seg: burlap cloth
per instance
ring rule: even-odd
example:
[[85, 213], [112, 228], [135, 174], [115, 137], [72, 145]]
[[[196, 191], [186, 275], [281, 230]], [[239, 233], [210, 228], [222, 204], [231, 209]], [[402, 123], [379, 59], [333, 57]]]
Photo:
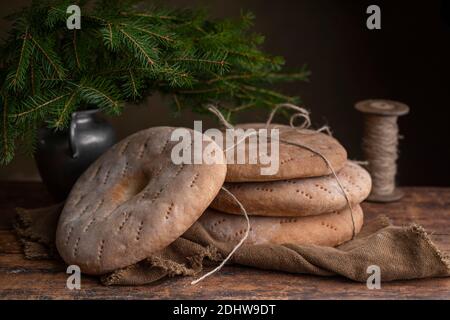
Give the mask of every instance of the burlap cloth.
[[[336, 248], [307, 245], [301, 246], [292, 244], [278, 245], [244, 245], [231, 257], [231, 263], [264, 269], [324, 276], [340, 275], [355, 281], [364, 282], [368, 279], [367, 266], [376, 265], [381, 268], [381, 281], [450, 276], [450, 261], [433, 244], [422, 227], [415, 225], [404, 227], [393, 226], [386, 217], [379, 217], [366, 223], [359, 235], [352, 240]], [[199, 275], [205, 265], [216, 264], [232, 250], [233, 246], [229, 243], [216, 241], [200, 223], [196, 222], [185, 234], [163, 250], [134, 265], [116, 271], [100, 278], [104, 285], [138, 285], [147, 284], [163, 278], [177, 275], [190, 276]], [[56, 227], [62, 204], [51, 207], [31, 210], [17, 209], [15, 229], [23, 244], [25, 256], [31, 259], [46, 259], [53, 258], [60, 259], [54, 245]]]

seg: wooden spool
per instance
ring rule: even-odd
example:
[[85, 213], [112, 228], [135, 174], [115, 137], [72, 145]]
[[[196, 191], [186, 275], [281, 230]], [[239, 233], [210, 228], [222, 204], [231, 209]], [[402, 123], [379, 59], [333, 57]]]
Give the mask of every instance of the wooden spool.
[[[366, 100], [356, 103], [355, 108], [360, 112], [364, 114], [365, 122], [365, 126], [369, 125], [366, 118], [375, 116], [382, 117], [392, 117], [397, 118], [408, 113], [410, 108], [405, 104], [400, 102], [389, 100], [375, 99], [377, 100], [372, 99], [370, 100]], [[404, 195], [402, 191], [395, 187], [394, 184], [394, 189], [392, 193], [388, 194], [383, 194], [377, 193], [377, 191], [373, 189], [371, 193], [367, 199], [369, 201], [386, 203], [400, 200]], [[370, 164], [371, 159], [368, 158], [366, 153], [366, 158], [369, 162], [368, 170], [372, 175]], [[391, 178], [395, 181], [395, 176]], [[365, 135], [364, 140], [367, 141], [366, 137]]]

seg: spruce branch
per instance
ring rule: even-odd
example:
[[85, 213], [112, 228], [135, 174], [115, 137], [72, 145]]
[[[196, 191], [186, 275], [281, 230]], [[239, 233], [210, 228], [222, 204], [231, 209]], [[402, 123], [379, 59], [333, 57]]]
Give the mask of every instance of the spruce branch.
[[223, 74], [229, 70], [230, 64], [226, 61], [226, 57], [216, 56], [218, 57], [209, 57], [208, 55], [204, 55], [198, 58], [192, 57], [182, 57], [171, 59], [170, 61], [177, 63], [184, 68], [190, 67], [197, 69], [195, 70], [209, 71], [214, 73]]
[[169, 36], [170, 35], [165, 35], [161, 33], [157, 33], [145, 28], [133, 25], [123, 24], [124, 26], [128, 26], [133, 29], [142, 33], [147, 34], [160, 40], [164, 43], [171, 42], [169, 43], [173, 43], [176, 41]]
[[142, 37], [128, 29], [122, 28], [118, 28], [119, 32], [123, 35], [122, 41], [125, 46], [129, 45], [131, 48], [136, 58], [140, 61], [143, 66], [153, 65], [154, 61], [155, 47], [149, 45], [148, 39]]
[[271, 64], [277, 61], [274, 59], [264, 55], [262, 55], [258, 53], [252, 53], [248, 51], [247, 52], [243, 52], [234, 50], [227, 50], [227, 51], [230, 55], [240, 57], [246, 59], [248, 63], [249, 62], [264, 63], [269, 63]]
[[221, 76], [207, 80], [206, 82], [208, 85], [216, 83], [216, 82], [240, 80], [245, 81], [254, 81], [263, 80], [270, 83], [290, 81], [307, 81], [310, 74], [308, 70], [306, 70], [296, 73], [282, 74], [284, 73], [262, 72], [250, 73], [236, 74], [232, 74], [225, 76]]
[[291, 102], [293, 101], [293, 98], [282, 94], [277, 92], [276, 91], [257, 87], [249, 85], [244, 85], [240, 88], [245, 94], [245, 91], [249, 91], [264, 95], [265, 95], [278, 99], [282, 101]]
[[139, 94], [135, 78], [132, 71], [129, 68], [130, 81], [132, 94], [130, 95], [135, 98], [136, 98]]
[[50, 6], [48, 9], [47, 15], [45, 21], [45, 25], [50, 28], [54, 28], [57, 24], [63, 23], [67, 20], [66, 8], [70, 5], [68, 1], [61, 1], [63, 2], [59, 4], [54, 6]]
[[30, 37], [28, 31], [28, 27], [25, 33], [21, 36], [22, 40], [22, 44], [19, 55], [19, 60], [17, 66], [13, 72], [9, 74], [7, 78], [8, 84], [8, 88], [15, 91], [23, 89], [25, 84], [25, 80], [30, 62], [30, 57], [32, 56], [33, 46], [30, 42]]
[[69, 125], [72, 112], [87, 108], [98, 108], [110, 114], [121, 114], [125, 102], [134, 102], [143, 99], [150, 93], [157, 92], [170, 96], [176, 111], [187, 108], [205, 113], [204, 106], [209, 103], [221, 104], [229, 119], [239, 112], [251, 108], [269, 108], [278, 103], [294, 101], [299, 98], [288, 96], [271, 88], [272, 84], [293, 81], [307, 81], [309, 74], [306, 67], [291, 73], [283, 71], [284, 61], [282, 57], [272, 56], [260, 50], [265, 37], [249, 31], [255, 19], [251, 13], [242, 13], [239, 20], [210, 19], [204, 10], [175, 10], [153, 6], [139, 9], [132, 5], [139, 0], [77, 0], [82, 10], [83, 28], [79, 30], [66, 30], [67, 6], [74, 2], [70, 0], [33, 0], [32, 5], [9, 17], [13, 22], [12, 32], [0, 47], [1, 115], [0, 162], [4, 164], [13, 158], [17, 139], [32, 152], [35, 140], [35, 131], [43, 122], [48, 127], [61, 130]]
[[65, 71], [59, 58], [56, 54], [51, 47], [50, 43], [47, 42], [41, 39], [37, 39], [30, 34], [30, 39], [38, 50], [42, 55], [44, 59], [43, 63], [44, 70], [46, 70], [47, 74], [56, 74], [59, 79], [63, 79], [65, 75]]
[[82, 100], [89, 104], [95, 105], [96, 106], [110, 114], [119, 114], [121, 110], [122, 106], [122, 102], [120, 100], [120, 95], [117, 88], [109, 81], [105, 79], [101, 78], [97, 78], [93, 79], [86, 78], [82, 79], [80, 84], [73, 83], [80, 91], [80, 96]]
[[34, 59], [32, 58], [30, 58], [30, 80], [31, 90], [31, 94], [34, 95], [36, 94], [36, 79], [34, 65]]
[[126, 97], [131, 98], [129, 99], [135, 100], [139, 98], [141, 94], [140, 90], [143, 84], [142, 83], [142, 79], [139, 79], [137, 73], [136, 75], [134, 71], [132, 68], [128, 68], [127, 73], [123, 78], [125, 78], [124, 83], [123, 81], [122, 89]]
[[16, 121], [23, 121], [28, 118], [32, 114], [36, 114], [41, 113], [42, 109], [50, 107], [55, 104], [60, 102], [64, 98], [68, 96], [68, 93], [57, 95], [53, 94], [46, 95], [30, 97], [24, 101], [22, 108], [23, 108], [23, 111], [13, 114], [11, 114], [8, 116]]
[[73, 42], [72, 40], [74, 55], [75, 55], [75, 59], [77, 66], [80, 70], [81, 66], [81, 64], [78, 52], [77, 41], [77, 32], [76, 28], [73, 32]]
[[103, 38], [105, 42], [105, 45], [111, 50], [116, 50], [117, 47], [116, 42], [117, 42], [114, 38], [113, 32], [112, 29], [112, 25], [111, 23], [107, 23], [106, 26], [106, 28], [101, 29], [101, 33], [103, 34]]
[[74, 90], [73, 93], [68, 96], [68, 99], [65, 101], [63, 109], [58, 111], [55, 115], [56, 115], [57, 119], [52, 123], [52, 127], [61, 130], [67, 127], [68, 123], [70, 119], [71, 112], [75, 109], [77, 98], [79, 94], [78, 90]]
[[142, 13], [132, 12], [134, 13], [121, 12], [120, 14], [123, 16], [127, 17], [142, 18], [146, 18], [162, 20], [169, 20], [178, 22], [180, 21], [184, 21], [177, 16], [163, 15], [154, 14], [146, 13]]

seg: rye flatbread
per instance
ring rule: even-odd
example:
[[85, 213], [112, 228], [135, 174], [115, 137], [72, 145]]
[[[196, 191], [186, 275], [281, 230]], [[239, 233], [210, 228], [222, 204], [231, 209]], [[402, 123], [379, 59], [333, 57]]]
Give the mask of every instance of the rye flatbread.
[[[238, 164], [236, 155], [239, 145], [227, 152], [234, 152], [234, 162], [229, 161], [226, 179], [227, 182], [244, 182], [267, 181], [312, 177], [323, 176], [331, 173], [330, 169], [319, 155], [304, 148], [288, 144], [281, 141], [279, 143], [279, 169], [275, 174], [269, 175], [261, 175], [261, 169], [269, 166], [258, 161], [254, 164], [250, 163], [249, 150], [258, 150], [256, 140], [248, 138], [245, 142], [245, 160], [244, 164]], [[327, 158], [334, 169], [338, 171], [344, 166], [347, 159], [347, 152], [337, 140], [330, 136], [313, 130], [292, 128], [285, 125], [273, 124], [268, 127], [279, 129], [279, 136], [280, 140], [303, 144], [319, 152]], [[265, 128], [265, 124], [260, 123], [238, 124], [235, 129], [258, 129]], [[271, 139], [269, 139], [267, 146], [267, 150], [271, 150]], [[228, 149], [224, 146], [224, 150]]]
[[[264, 182], [238, 183], [226, 183], [225, 187], [236, 196], [246, 209], [249, 215], [274, 216], [302, 216], [315, 215], [340, 210], [347, 206], [347, 201], [334, 176], [329, 175], [323, 177]], [[344, 168], [337, 173], [338, 177], [352, 204], [357, 204], [361, 202], [369, 195], [371, 187], [371, 178], [367, 171], [355, 163], [348, 161]], [[222, 190], [214, 200], [210, 207], [228, 213], [241, 214], [240, 208], [227, 193]]]
[[[249, 236], [245, 243], [248, 244], [287, 244], [308, 245], [335, 246], [339, 245], [351, 239], [353, 235], [353, 223], [349, 208], [343, 210], [321, 215], [305, 217], [258, 217], [254, 216], [250, 217], [250, 229]], [[234, 243], [240, 241], [246, 232], [247, 224], [244, 216], [232, 215], [219, 212], [209, 208], [202, 216], [199, 221], [216, 241], [229, 242]], [[353, 207], [353, 219], [355, 227], [355, 235], [359, 232], [363, 224], [363, 212], [359, 204]]]
[[[218, 149], [222, 158], [222, 164], [174, 164], [171, 158], [171, 149], [177, 142], [170, 141], [171, 134], [175, 128], [165, 127], [155, 127], [137, 133], [118, 143], [91, 165], [79, 179], [71, 191], [59, 220], [56, 237], [57, 249], [66, 263], [78, 265], [83, 273], [94, 274], [103, 274], [135, 263], [164, 248], [185, 232], [201, 215], [216, 195], [223, 184], [226, 172], [222, 150]], [[218, 147], [214, 142], [204, 135], [204, 148], [211, 143]], [[193, 130], [188, 130], [192, 137]]]

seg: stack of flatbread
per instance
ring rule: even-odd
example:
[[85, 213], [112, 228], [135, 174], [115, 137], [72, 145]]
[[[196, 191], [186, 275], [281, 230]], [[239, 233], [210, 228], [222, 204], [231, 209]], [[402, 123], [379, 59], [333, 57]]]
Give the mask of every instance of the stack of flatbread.
[[[369, 194], [371, 183], [368, 173], [357, 165], [347, 161], [346, 151], [334, 138], [314, 131], [295, 129], [280, 125], [279, 168], [274, 175], [261, 175], [262, 164], [233, 164], [225, 160], [223, 151], [218, 153], [220, 162], [212, 164], [175, 164], [172, 158], [172, 150], [177, 143], [172, 140], [172, 134], [176, 128], [166, 127], [155, 127], [135, 133], [115, 145], [91, 165], [78, 180], [69, 196], [59, 219], [56, 235], [56, 245], [59, 253], [66, 263], [77, 265], [87, 274], [105, 274], [137, 263], [164, 249], [181, 236], [197, 221], [203, 225], [213, 238], [230, 243], [241, 241], [248, 234], [246, 240], [248, 244], [271, 243], [313, 244], [334, 246], [346, 241], [360, 230], [363, 220], [362, 211], [358, 204]], [[322, 158], [307, 148], [319, 151], [336, 171], [343, 188], [339, 187], [336, 178], [330, 175], [330, 166], [325, 163]], [[212, 145], [221, 149], [210, 137], [204, 135], [202, 140], [204, 150]], [[242, 213], [239, 202], [251, 216], [250, 229]], [[245, 146], [247, 154], [254, 146], [250, 141]], [[343, 189], [349, 197], [352, 211], [344, 196]], [[187, 130], [191, 137], [196, 136], [193, 130]], [[221, 189], [226, 180], [225, 187], [231, 194]], [[292, 145], [300, 142], [305, 148]]]
[[[224, 187], [228, 189], [241, 203], [250, 217], [250, 228], [247, 243], [257, 244], [266, 243], [281, 244], [285, 243], [308, 244], [335, 246], [349, 240], [360, 231], [363, 223], [363, 213], [359, 204], [368, 196], [371, 188], [371, 179], [368, 172], [355, 163], [347, 160], [347, 152], [337, 140], [326, 134], [306, 129], [302, 130], [282, 125], [271, 125], [270, 128], [279, 128], [279, 169], [274, 175], [261, 175], [262, 164], [228, 164]], [[219, 240], [228, 241], [239, 241], [246, 232], [246, 222], [239, 205], [226, 191], [221, 190], [206, 213], [200, 218], [200, 222]], [[245, 143], [246, 157], [255, 146], [251, 144], [256, 141], [249, 139]], [[247, 124], [238, 126], [245, 129], [251, 128], [258, 129], [266, 124]], [[332, 173], [333, 167], [338, 179]], [[271, 141], [267, 145], [269, 151]], [[328, 160], [328, 165], [324, 158]]]

